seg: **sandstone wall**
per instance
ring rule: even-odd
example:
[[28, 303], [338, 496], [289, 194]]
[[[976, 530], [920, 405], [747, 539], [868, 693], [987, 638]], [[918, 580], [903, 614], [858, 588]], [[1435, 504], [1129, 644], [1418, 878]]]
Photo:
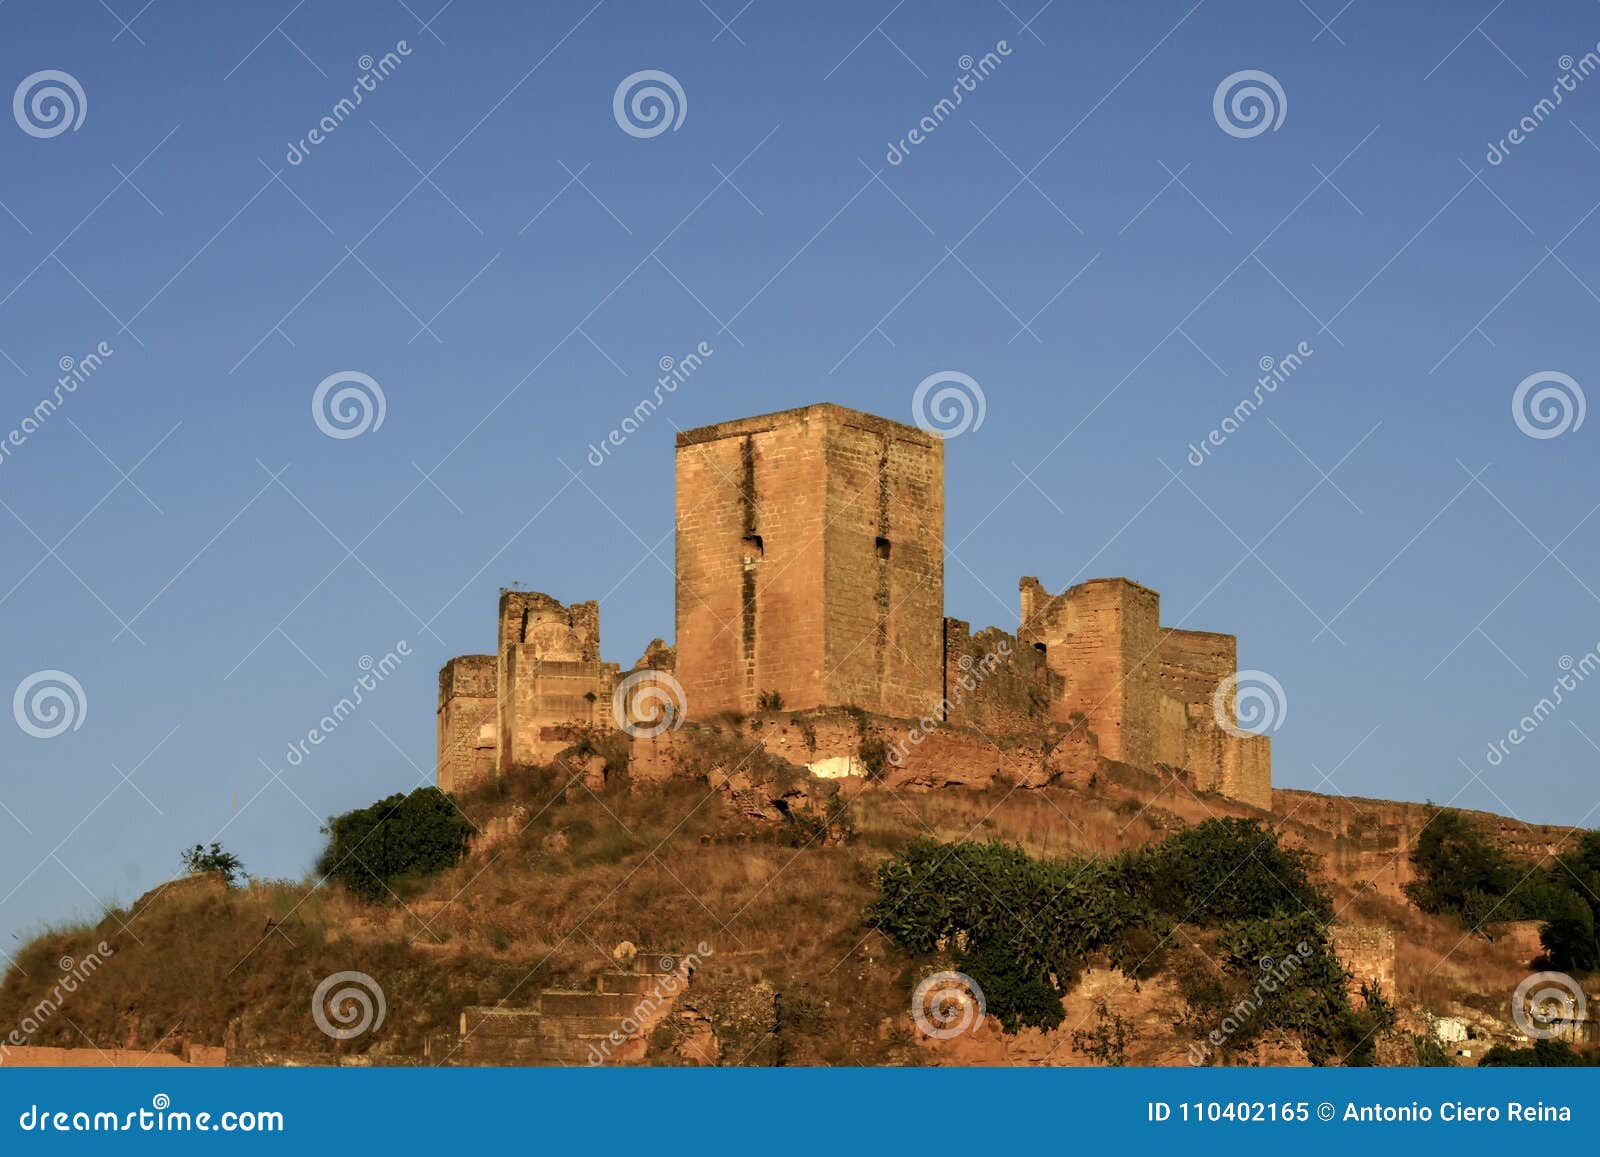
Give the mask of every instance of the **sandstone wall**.
[[1394, 930], [1378, 925], [1333, 924], [1328, 929], [1336, 957], [1351, 974], [1349, 985], [1352, 993], [1359, 992], [1360, 986], [1378, 984], [1386, 996], [1392, 999], [1396, 990], [1396, 944]]
[[492, 655], [467, 655], [450, 659], [440, 670], [439, 704], [437, 714], [437, 786], [446, 791], [464, 791], [492, 777], [495, 757], [496, 685], [496, 657]]
[[950, 722], [1000, 737], [1040, 731], [1050, 722], [1051, 705], [1059, 691], [1061, 681], [1049, 668], [1041, 652], [993, 626], [973, 635], [967, 622], [949, 618], [944, 620], [944, 717]]
[[824, 465], [827, 482], [827, 527], [824, 544], [825, 657], [828, 705], [854, 705], [881, 714], [917, 716], [930, 710], [942, 698], [944, 678], [943, 536], [944, 506], [943, 441], [916, 428], [829, 406]]
[[499, 660], [497, 678], [498, 734], [497, 766], [502, 770], [543, 763], [567, 746], [574, 728], [604, 726], [612, 707], [608, 698], [602, 704], [602, 691], [606, 689], [606, 672], [600, 658], [598, 604], [592, 601], [568, 606], [543, 593], [502, 590], [499, 611]]
[[[1326, 868], [1348, 884], [1367, 885], [1394, 899], [1404, 901], [1403, 886], [1414, 878], [1408, 854], [1433, 812], [1431, 804], [1376, 800], [1277, 788], [1273, 792], [1273, 808], [1281, 827], [1296, 833], [1309, 846], [1323, 855]], [[1528, 825], [1512, 818], [1470, 810], [1464, 813], [1501, 847], [1515, 855], [1533, 860], [1571, 850], [1579, 829], [1546, 825]]]
[[146, 1067], [220, 1067], [227, 1064], [227, 1051], [221, 1047], [189, 1046], [185, 1058], [170, 1053], [121, 1048], [72, 1048], [21, 1046], [8, 1046], [0, 1054], [0, 1067], [61, 1067], [84, 1068], [115, 1067], [139, 1068]]
[[679, 676], [691, 719], [722, 712], [755, 709], [763, 692], [778, 692], [787, 706], [804, 708], [824, 703], [824, 541], [826, 485], [823, 468], [823, 422], [775, 417], [731, 422], [679, 434], [676, 455], [676, 638]]
[[775, 692], [788, 710], [851, 705], [888, 713], [922, 713], [941, 698], [943, 675], [943, 442], [919, 430], [829, 404], [680, 432], [677, 453], [677, 666], [691, 718], [755, 709]]
[[1152, 590], [1125, 579], [1098, 579], [1079, 584], [1056, 596], [1049, 596], [1035, 577], [1021, 579], [1022, 623], [1018, 638], [1043, 652], [1046, 663], [1062, 680], [1062, 692], [1053, 705], [1051, 717], [1062, 723], [1083, 715], [1099, 739], [1101, 753], [1107, 758], [1147, 768], [1155, 765], [1160, 712], [1155, 674], [1159, 635], [1159, 596]]

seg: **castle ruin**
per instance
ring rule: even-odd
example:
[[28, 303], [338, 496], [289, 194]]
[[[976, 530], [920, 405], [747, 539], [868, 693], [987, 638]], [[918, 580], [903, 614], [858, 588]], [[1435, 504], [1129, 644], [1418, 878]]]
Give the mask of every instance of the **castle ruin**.
[[468, 789], [505, 771], [545, 763], [583, 736], [658, 718], [664, 704], [672, 727], [730, 714], [851, 709], [886, 734], [931, 722], [989, 746], [1036, 733], [1048, 746], [1067, 732], [1086, 733], [1098, 759], [1181, 774], [1194, 789], [1215, 791], [1264, 809], [1271, 808], [1270, 739], [1239, 731], [1231, 683], [1238, 667], [1235, 636], [1162, 627], [1157, 592], [1125, 578], [1092, 579], [1051, 596], [1035, 577], [1020, 580], [1020, 626], [1015, 637], [993, 628], [973, 636], [967, 623], [943, 616], [944, 440], [918, 428], [828, 403], [689, 430], [676, 437], [676, 647], [657, 642], [629, 672], [600, 659], [599, 607], [593, 602], [564, 605], [544, 593], [502, 591], [497, 654], [457, 656], [441, 669], [438, 711], [438, 785], [447, 791]]

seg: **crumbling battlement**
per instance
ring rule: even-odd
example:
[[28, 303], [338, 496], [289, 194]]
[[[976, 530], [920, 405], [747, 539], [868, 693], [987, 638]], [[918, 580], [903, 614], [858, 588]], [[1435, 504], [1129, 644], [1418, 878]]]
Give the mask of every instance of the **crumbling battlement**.
[[574, 727], [602, 725], [610, 710], [607, 674], [600, 659], [598, 603], [592, 601], [566, 606], [550, 596], [537, 592], [503, 590], [500, 597], [497, 689], [498, 711], [498, 767], [505, 769], [542, 764], [570, 743], [569, 732]]
[[1051, 718], [1062, 723], [1079, 714], [1087, 719], [1105, 757], [1148, 769], [1159, 764], [1186, 770], [1197, 788], [1215, 791], [1268, 810], [1271, 806], [1270, 740], [1265, 736], [1239, 734], [1233, 695], [1216, 704], [1217, 690], [1237, 672], [1237, 643], [1234, 636], [1161, 627], [1158, 593], [1126, 578], [1092, 579], [1056, 595], [1050, 595], [1035, 577], [1020, 580], [1021, 620], [1019, 640], [1037, 650], [1065, 686], [1052, 700]]
[[[841, 709], [907, 722], [918, 782], [960, 781], [1003, 773], [1022, 783], [1097, 767], [1097, 760], [1181, 770], [1190, 785], [1271, 809], [1270, 741], [1238, 732], [1234, 696], [1217, 694], [1237, 671], [1234, 636], [1161, 627], [1158, 592], [1124, 578], [1091, 579], [1052, 596], [1032, 577], [1021, 579], [1018, 634], [943, 617], [944, 441], [916, 427], [826, 403], [683, 431], [676, 436], [676, 643], [654, 642], [629, 674], [601, 658], [597, 603], [567, 604], [536, 592], [501, 591], [496, 654], [453, 658], [440, 673], [438, 782], [451, 791], [469, 787], [503, 770], [549, 762], [583, 733], [643, 723], [652, 743], [662, 726], [706, 723], [723, 714]], [[814, 762], [822, 775], [861, 773], [858, 737]], [[659, 760], [635, 742], [635, 758], [653, 768]], [[929, 763], [940, 758], [963, 765], [946, 773]], [[970, 750], [987, 741], [995, 755]]]

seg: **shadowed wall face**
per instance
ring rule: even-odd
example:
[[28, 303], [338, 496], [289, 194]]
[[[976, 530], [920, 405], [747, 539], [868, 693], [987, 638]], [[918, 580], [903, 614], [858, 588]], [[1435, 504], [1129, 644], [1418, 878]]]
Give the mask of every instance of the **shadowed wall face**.
[[680, 434], [677, 453], [677, 615], [678, 669], [691, 718], [731, 710], [752, 710], [776, 693], [788, 709], [852, 705], [889, 715], [922, 715], [943, 697], [943, 444], [919, 429], [829, 404], [721, 424]]

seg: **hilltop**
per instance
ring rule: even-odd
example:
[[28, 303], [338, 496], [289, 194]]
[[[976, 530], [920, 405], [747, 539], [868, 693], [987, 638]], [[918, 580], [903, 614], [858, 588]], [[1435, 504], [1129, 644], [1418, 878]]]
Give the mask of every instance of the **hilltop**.
[[[751, 735], [818, 722], [776, 711], [678, 733], [680, 773], [655, 783], [639, 778], [605, 742], [570, 748], [547, 767], [518, 771], [455, 799], [475, 833], [461, 862], [432, 876], [399, 880], [384, 901], [364, 901], [335, 883], [252, 881], [240, 888], [193, 876], [88, 925], [49, 931], [19, 953], [0, 990], [0, 1024], [20, 1023], [38, 1010], [65, 956], [82, 961], [102, 940], [114, 954], [27, 1037], [31, 1047], [134, 1049], [200, 1057], [192, 1047], [226, 1047], [228, 1063], [586, 1063], [593, 1045], [632, 1021], [606, 1062], [761, 1064], [1097, 1063], [1071, 1034], [1093, 1027], [1101, 1001], [1129, 1023], [1128, 1063], [1185, 1064], [1194, 1037], [1177, 968], [1141, 979], [1092, 956], [1065, 996], [1060, 1028], [1004, 1034], [992, 1017], [977, 1033], [941, 1041], [917, 1031], [909, 996], [928, 968], [867, 922], [878, 868], [916, 839], [1002, 841], [1036, 857], [1113, 856], [1221, 817], [1255, 820], [1289, 846], [1315, 853], [1352, 981], [1380, 980], [1402, 1026], [1378, 1052], [1386, 1063], [1417, 1063], [1409, 1035], [1428, 1032], [1429, 1016], [1467, 1015], [1492, 1026], [1538, 949], [1522, 928], [1500, 929], [1495, 941], [1465, 933], [1453, 919], [1421, 913], [1399, 891], [1410, 875], [1408, 852], [1429, 813], [1425, 807], [1279, 790], [1271, 813], [1185, 783], [1108, 761], [1087, 778], [1026, 787], [1001, 779], [979, 787], [928, 788], [857, 777], [826, 781], [760, 748]], [[346, 1041], [327, 1034], [310, 1011], [319, 984], [338, 973], [365, 973], [381, 990], [386, 1018]], [[1517, 856], [1546, 856], [1572, 833], [1482, 815], [1484, 829]], [[1305, 1055], [1291, 1032], [1266, 1038], [1249, 1054], [1266, 1063], [1304, 1063]]]

